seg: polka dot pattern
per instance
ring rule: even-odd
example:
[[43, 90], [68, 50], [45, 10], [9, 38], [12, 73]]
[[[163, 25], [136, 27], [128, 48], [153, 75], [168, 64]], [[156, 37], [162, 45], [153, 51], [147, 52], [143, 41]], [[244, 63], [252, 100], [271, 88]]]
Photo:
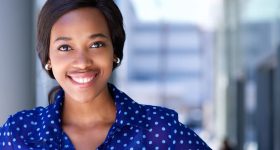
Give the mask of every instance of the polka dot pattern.
[[[177, 113], [173, 110], [162, 107], [138, 104], [130, 98], [124, 93], [120, 91], [114, 86], [112, 84], [108, 84], [111, 93], [114, 98], [117, 112], [116, 113], [116, 121], [111, 127], [105, 141], [96, 150], [167, 150], [182, 150], [211, 150], [203, 140], [190, 129], [179, 122]], [[10, 116], [6, 123], [0, 128], [0, 149], [3, 150], [73, 150], [75, 149], [70, 139], [62, 129], [61, 124], [61, 113], [64, 97], [64, 92], [62, 89], [57, 93], [55, 102], [45, 108], [41, 107], [38, 107], [31, 110], [26, 110], [19, 112], [14, 115]]]

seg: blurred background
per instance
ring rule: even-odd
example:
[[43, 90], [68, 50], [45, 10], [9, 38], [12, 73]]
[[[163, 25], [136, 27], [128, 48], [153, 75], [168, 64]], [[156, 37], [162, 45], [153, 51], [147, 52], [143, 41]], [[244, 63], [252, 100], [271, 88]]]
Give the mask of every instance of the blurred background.
[[[280, 150], [280, 86], [280, 0], [116, 0], [123, 14], [127, 39], [124, 51], [124, 59], [122, 65], [114, 72], [112, 80], [121, 90], [127, 93], [139, 103], [164, 106], [176, 110], [179, 114], [179, 120], [194, 130], [215, 150], [230, 149], [243, 150]], [[1, 0], [0, 11], [0, 124], [4, 123], [8, 116], [20, 110], [32, 108], [38, 106], [47, 106], [47, 92], [57, 83], [50, 79], [43, 70], [35, 52], [35, 44], [36, 18], [45, 0]]]

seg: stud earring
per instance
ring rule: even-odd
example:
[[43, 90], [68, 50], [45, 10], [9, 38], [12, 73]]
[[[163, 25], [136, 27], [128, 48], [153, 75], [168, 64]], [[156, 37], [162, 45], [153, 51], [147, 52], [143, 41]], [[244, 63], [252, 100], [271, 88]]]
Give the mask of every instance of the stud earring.
[[51, 69], [51, 67], [49, 63], [48, 62], [45, 66], [45, 68], [47, 71]]
[[118, 64], [120, 63], [120, 58], [116, 57], [114, 61], [117, 65]]

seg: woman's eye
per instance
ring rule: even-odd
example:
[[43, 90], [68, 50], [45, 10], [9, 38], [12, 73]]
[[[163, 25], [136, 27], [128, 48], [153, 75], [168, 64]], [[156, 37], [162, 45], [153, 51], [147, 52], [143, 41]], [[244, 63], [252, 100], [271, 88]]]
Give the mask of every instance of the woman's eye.
[[58, 50], [63, 51], [67, 51], [72, 50], [70, 46], [66, 45], [63, 45], [59, 47]]
[[104, 43], [102, 42], [96, 42], [92, 44], [91, 48], [99, 48], [104, 46]]

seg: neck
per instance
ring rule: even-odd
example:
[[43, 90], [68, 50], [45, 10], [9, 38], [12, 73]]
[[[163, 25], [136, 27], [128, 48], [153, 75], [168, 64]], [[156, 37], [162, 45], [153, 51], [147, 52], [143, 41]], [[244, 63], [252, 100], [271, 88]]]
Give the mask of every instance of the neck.
[[101, 123], [110, 123], [114, 122], [116, 113], [116, 109], [114, 103], [114, 102], [109, 92], [108, 88], [106, 88], [106, 90], [98, 95], [95, 99], [85, 103], [81, 103], [77, 101], [67, 98], [67, 94], [65, 97], [63, 108], [62, 118], [63, 122], [63, 125], [68, 126], [68, 125], [72, 126], [83, 127], [91, 127]]

